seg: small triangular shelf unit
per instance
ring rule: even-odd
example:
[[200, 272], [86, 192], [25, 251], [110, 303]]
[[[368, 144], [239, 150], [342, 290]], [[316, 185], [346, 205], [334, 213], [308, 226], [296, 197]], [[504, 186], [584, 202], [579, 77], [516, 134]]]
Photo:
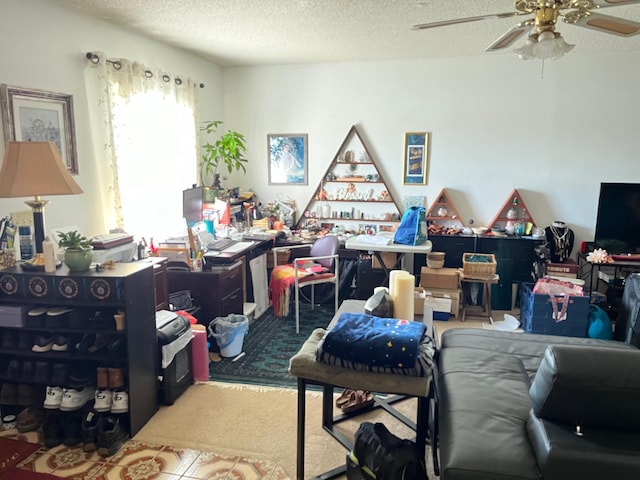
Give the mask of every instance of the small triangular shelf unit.
[[402, 209], [393, 197], [382, 174], [378, 168], [374, 159], [362, 138], [355, 124], [350, 129], [322, 178], [312, 197], [305, 207], [296, 227], [313, 231], [326, 230], [343, 233], [374, 234], [383, 231], [394, 232], [400, 222]]
[[462, 229], [464, 226], [463, 222], [453, 202], [450, 198], [446, 190], [447, 189], [442, 189], [428, 210], [426, 218], [429, 225], [436, 224], [448, 228]]
[[517, 189], [514, 189], [488, 227], [491, 231], [495, 229], [501, 232], [512, 233], [511, 228], [519, 222], [525, 225], [530, 222], [534, 227], [536, 224]]

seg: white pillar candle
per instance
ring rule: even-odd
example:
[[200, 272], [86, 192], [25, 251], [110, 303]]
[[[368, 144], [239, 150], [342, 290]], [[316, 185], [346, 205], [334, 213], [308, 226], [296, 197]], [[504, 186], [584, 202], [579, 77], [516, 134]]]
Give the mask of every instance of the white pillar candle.
[[393, 298], [394, 312], [394, 318], [410, 320], [414, 320], [414, 295], [415, 277], [412, 275], [407, 273], [406, 275], [400, 275], [396, 277], [396, 289], [395, 298]]
[[392, 270], [389, 274], [389, 293], [392, 299], [394, 299], [394, 292], [396, 289], [396, 278], [399, 276], [406, 275], [410, 275], [410, 273], [404, 270]]

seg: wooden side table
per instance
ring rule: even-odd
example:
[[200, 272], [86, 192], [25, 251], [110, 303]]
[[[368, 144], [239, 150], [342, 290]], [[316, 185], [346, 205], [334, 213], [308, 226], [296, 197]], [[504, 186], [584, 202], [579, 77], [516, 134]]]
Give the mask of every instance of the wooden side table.
[[491, 285], [497, 284], [499, 281], [499, 275], [495, 274], [491, 277], [471, 277], [463, 275], [462, 269], [459, 269], [460, 273], [460, 279], [463, 291], [463, 295], [461, 321], [465, 321], [468, 309], [476, 307], [473, 313], [478, 316], [477, 306], [468, 305], [466, 300], [468, 296], [467, 293], [472, 283], [477, 283], [482, 284], [483, 294], [482, 292], [481, 311], [481, 316], [486, 316], [492, 324], [493, 324], [491, 302]]

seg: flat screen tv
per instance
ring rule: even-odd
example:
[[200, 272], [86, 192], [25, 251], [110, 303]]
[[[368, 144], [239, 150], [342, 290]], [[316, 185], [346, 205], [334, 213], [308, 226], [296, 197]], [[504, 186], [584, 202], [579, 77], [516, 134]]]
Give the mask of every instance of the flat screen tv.
[[597, 247], [605, 249], [610, 254], [640, 253], [640, 184], [632, 183], [601, 183], [595, 234], [595, 243]]
[[203, 220], [203, 187], [196, 187], [184, 190], [183, 191], [183, 216], [185, 219], [188, 226], [191, 226]]

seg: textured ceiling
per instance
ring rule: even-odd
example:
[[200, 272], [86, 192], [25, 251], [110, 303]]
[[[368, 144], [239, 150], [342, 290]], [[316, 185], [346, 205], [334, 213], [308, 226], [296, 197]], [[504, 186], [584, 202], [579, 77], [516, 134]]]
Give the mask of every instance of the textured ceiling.
[[[185, 0], [58, 0], [58, 3], [88, 15], [103, 19], [152, 38], [189, 51], [224, 66], [238, 66], [355, 61], [375, 61], [399, 59], [512, 54], [511, 49], [521, 45], [522, 39], [511, 48], [497, 53], [484, 53], [484, 49], [519, 20], [515, 18], [493, 19], [420, 31], [410, 30], [414, 24], [514, 11], [514, 0]], [[595, 53], [640, 51], [640, 35], [628, 39], [558, 22], [558, 29], [569, 43], [577, 45], [572, 53]], [[607, 14], [640, 22], [640, 4], [605, 9]]]

